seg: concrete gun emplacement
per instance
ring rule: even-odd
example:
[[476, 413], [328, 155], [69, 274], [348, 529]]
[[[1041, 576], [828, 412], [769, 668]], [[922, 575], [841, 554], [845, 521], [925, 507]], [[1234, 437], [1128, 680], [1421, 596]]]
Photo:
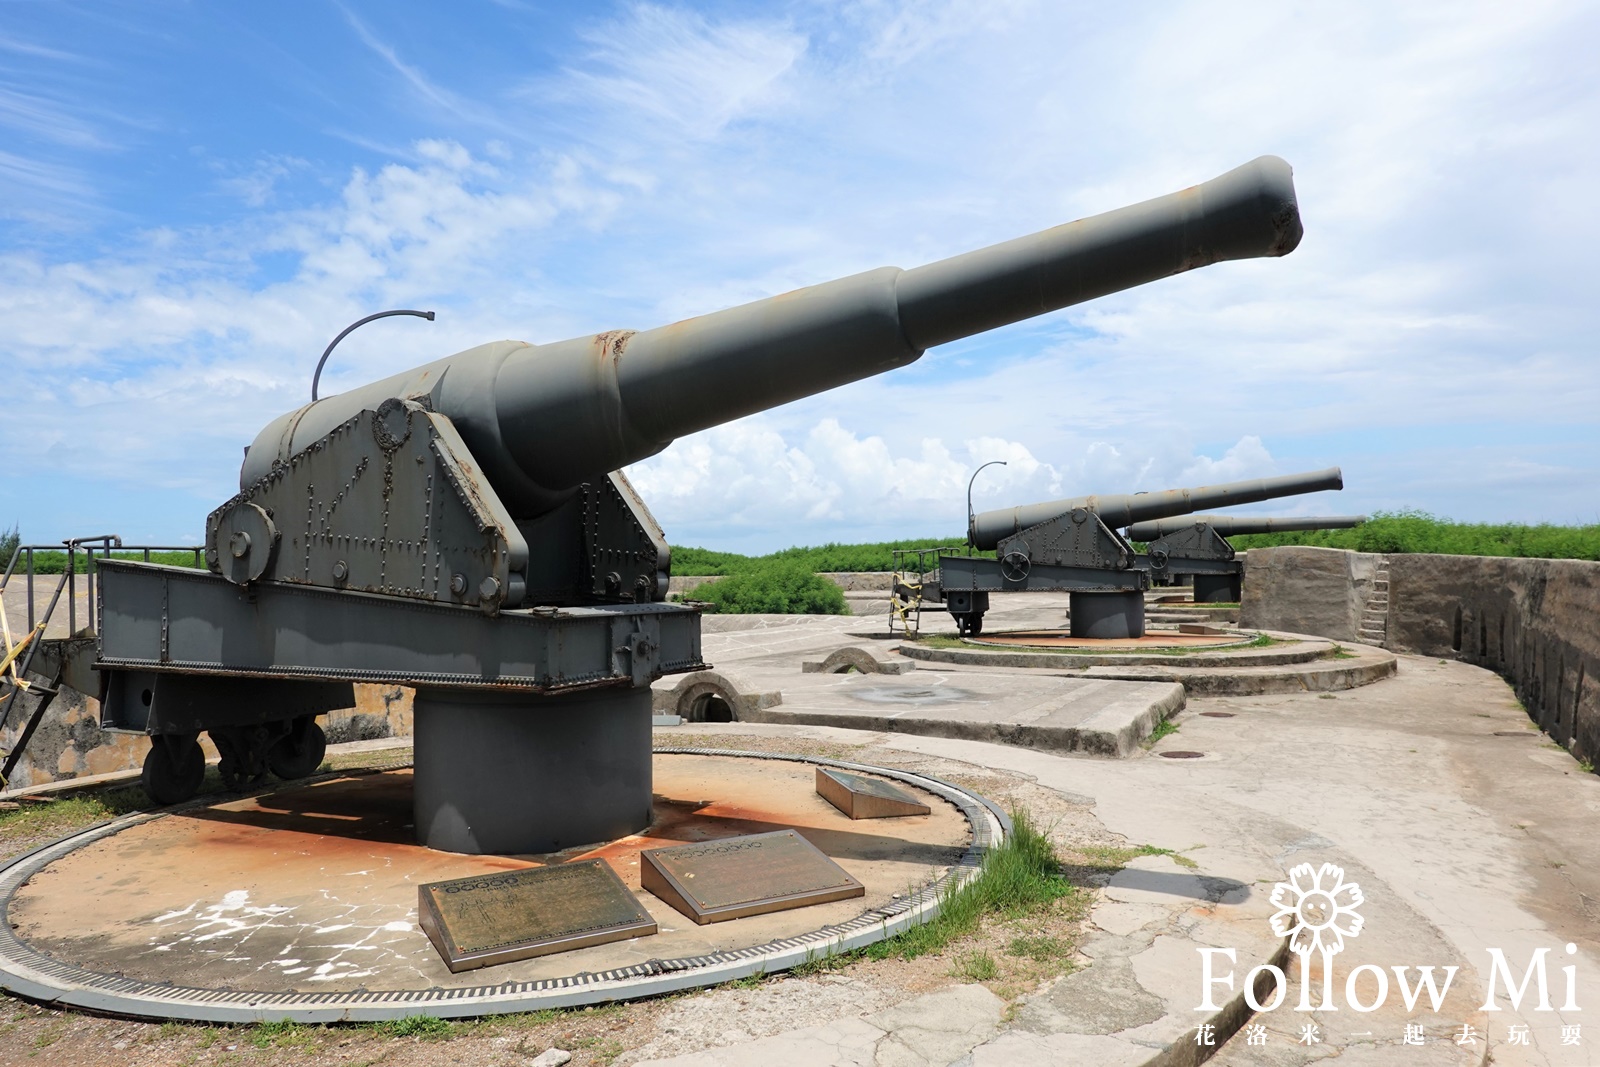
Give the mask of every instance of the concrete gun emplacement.
[[910, 270], [886, 267], [643, 332], [619, 330], [543, 345], [496, 341], [301, 408], [272, 421], [249, 446], [237, 494], [207, 518], [207, 572], [105, 561], [97, 662], [105, 726], [154, 735], [144, 781], [159, 802], [181, 800], [199, 785], [198, 732], [208, 731], [222, 751], [229, 780], [308, 774], [320, 761], [323, 741], [315, 716], [350, 704], [353, 681], [414, 685], [416, 833], [425, 845], [460, 852], [542, 852], [638, 831], [650, 820], [650, 682], [701, 666], [698, 612], [665, 601], [671, 558], [664, 533], [618, 469], [662, 451], [674, 438], [902, 366], [930, 347], [1219, 261], [1288, 254], [1302, 234], [1289, 165], [1264, 156], [1206, 183], [1166, 196]]
[[[1342, 473], [1336, 468], [1201, 487], [1131, 494], [1090, 495], [979, 513], [969, 517], [969, 543], [979, 551], [994, 551], [995, 558], [951, 555], [941, 558], [937, 582], [924, 582], [923, 598], [942, 599], [963, 634], [979, 634], [992, 592], [1069, 592], [1072, 636], [1101, 639], [1137, 638], [1144, 635], [1144, 591], [1150, 587], [1151, 572], [1166, 567], [1166, 555], [1137, 554], [1130, 541], [1116, 530], [1151, 523], [1194, 525], [1178, 518], [1206, 508], [1239, 505], [1343, 487]], [[1204, 573], [1233, 574], [1236, 587], [1238, 569], [1229, 546], [1223, 564], [1210, 569], [1210, 560], [1197, 564]]]

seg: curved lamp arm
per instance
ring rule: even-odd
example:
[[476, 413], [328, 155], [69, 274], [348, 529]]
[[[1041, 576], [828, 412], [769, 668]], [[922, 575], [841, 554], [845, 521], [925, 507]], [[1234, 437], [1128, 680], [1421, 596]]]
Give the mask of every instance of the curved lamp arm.
[[975, 515], [972, 504], [972, 488], [978, 474], [989, 466], [996, 465], [1007, 465], [1005, 461], [989, 461], [977, 468], [969, 481], [967, 492], [968, 516], [968, 529], [967, 534], [968, 554], [971, 556], [974, 544], [973, 537], [973, 527], [975, 520]]
[[412, 316], [424, 318], [430, 321], [435, 320], [435, 312], [403, 309], [398, 309], [376, 313], [365, 317], [353, 323], [336, 336], [327, 347], [319, 360], [314, 373], [312, 388], [312, 402], [317, 401], [320, 376], [327, 359], [335, 347], [349, 334], [366, 323], [379, 319], [394, 316]]

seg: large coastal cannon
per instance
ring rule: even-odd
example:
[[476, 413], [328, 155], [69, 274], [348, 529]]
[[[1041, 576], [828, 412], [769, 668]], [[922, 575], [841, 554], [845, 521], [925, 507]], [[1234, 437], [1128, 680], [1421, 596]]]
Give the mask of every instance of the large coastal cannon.
[[980, 633], [991, 592], [1069, 592], [1072, 636], [1112, 639], [1140, 637], [1144, 632], [1144, 591], [1149, 588], [1150, 563], [1116, 530], [1138, 523], [1172, 519], [1206, 508], [1237, 505], [1343, 487], [1342, 475], [1338, 467], [1318, 471], [1192, 488], [1132, 494], [1090, 495], [979, 513], [969, 517], [969, 543], [979, 551], [994, 551], [995, 557], [947, 556], [941, 559], [937, 590], [963, 633]]
[[1142, 558], [1154, 575], [1164, 575], [1174, 581], [1188, 575], [1193, 584], [1193, 599], [1196, 603], [1239, 602], [1242, 592], [1242, 567], [1227, 536], [1349, 528], [1365, 523], [1364, 516], [1247, 517], [1204, 514], [1137, 522], [1123, 532], [1128, 540], [1147, 544]]
[[538, 852], [635, 832], [650, 819], [650, 681], [701, 666], [698, 613], [665, 600], [671, 558], [664, 534], [618, 469], [659, 452], [677, 437], [911, 363], [927, 348], [1223, 260], [1286, 255], [1302, 237], [1289, 165], [1265, 156], [1208, 182], [1159, 198], [910, 270], [886, 267], [646, 331], [616, 330], [549, 344], [497, 341], [297, 409], [271, 422], [248, 447], [237, 494], [207, 518], [207, 572], [106, 562], [99, 644], [105, 725], [155, 735], [144, 779], [158, 800], [180, 799], [198, 785], [199, 730], [217, 740], [229, 777], [307, 774], [322, 756], [316, 714], [349, 703], [351, 681], [414, 685], [416, 834], [425, 845], [460, 852]]

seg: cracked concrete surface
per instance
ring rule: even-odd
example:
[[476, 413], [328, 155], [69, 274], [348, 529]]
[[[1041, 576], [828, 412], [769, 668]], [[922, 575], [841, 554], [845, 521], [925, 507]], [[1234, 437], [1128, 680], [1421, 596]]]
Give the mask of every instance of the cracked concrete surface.
[[[1600, 1005], [1600, 844], [1591, 828], [1600, 806], [1600, 783], [1530, 726], [1502, 679], [1465, 664], [1402, 656], [1397, 676], [1351, 692], [1192, 698], [1175, 734], [1128, 760], [1110, 760], [949, 738], [800, 726], [694, 727], [843, 743], [862, 741], [1027, 776], [1047, 790], [1092, 800], [1100, 823], [1131, 842], [1179, 852], [1191, 868], [1161, 854], [1137, 858], [1103, 888], [1090, 916], [1095, 931], [1082, 947], [1087, 966], [1019, 999], [991, 1035], [981, 1036], [988, 1009], [949, 1001], [940, 1007], [945, 1043], [925, 1048], [921, 1062], [978, 1067], [1081, 1063], [1109, 1067], [1211, 1063], [1224, 1067], [1286, 1067], [1332, 1059], [1352, 1065], [1576, 1065], [1600, 1062], [1600, 1023], [1575, 1045], [1563, 1040], [1585, 1016], [1562, 1009], [1564, 967], [1572, 967], [1580, 1006]], [[1308, 978], [1314, 1007], [1325, 976], [1315, 953], [1304, 976], [1297, 955], [1282, 954], [1288, 990], [1274, 1008], [1270, 977], [1258, 991], [1271, 1009], [1253, 1014], [1236, 1000], [1251, 969], [1283, 949], [1268, 925], [1273, 887], [1302, 863], [1336, 865], [1363, 890], [1363, 928], [1332, 959], [1333, 1010], [1297, 1011]], [[896, 1008], [864, 1003], [847, 1018], [834, 1010], [790, 1031], [649, 1063], [878, 1064], [885, 1037], [898, 1035]], [[1547, 953], [1551, 1011], [1540, 1010], [1534, 985], [1514, 1008], [1500, 980], [1496, 1013], [1482, 1010], [1497, 948], [1514, 966], [1517, 981], [1540, 948]], [[1456, 970], [1437, 1012], [1423, 992], [1408, 1009], [1393, 970], [1401, 968], [1413, 993], [1422, 966]], [[1218, 1011], [1202, 1011], [1201, 950], [1227, 949], [1235, 958], [1212, 957], [1232, 984], [1216, 986]], [[1375, 973], [1382, 970], [1391, 989], [1380, 1004]], [[1201, 752], [1197, 759], [1162, 758], [1175, 749]], [[1202, 1025], [1223, 1026], [1209, 1045]], [[847, 642], [841, 628], [818, 639]], [[1316, 1041], [1304, 1044], [1305, 1027], [1316, 1026]], [[939, 992], [910, 1002], [917, 1012]], [[1347, 982], [1364, 1009], [1347, 1001]]]

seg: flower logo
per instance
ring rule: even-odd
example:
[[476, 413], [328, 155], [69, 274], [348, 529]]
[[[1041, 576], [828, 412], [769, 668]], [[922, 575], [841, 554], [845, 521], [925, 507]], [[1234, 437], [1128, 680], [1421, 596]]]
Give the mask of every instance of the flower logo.
[[1289, 881], [1276, 884], [1270, 897], [1271, 904], [1279, 910], [1270, 918], [1271, 928], [1276, 935], [1289, 937], [1291, 951], [1306, 957], [1315, 949], [1326, 959], [1343, 950], [1345, 938], [1359, 936], [1364, 920], [1355, 910], [1365, 902], [1358, 883], [1344, 881], [1344, 869], [1326, 862], [1314, 871], [1308, 862], [1290, 870]]

